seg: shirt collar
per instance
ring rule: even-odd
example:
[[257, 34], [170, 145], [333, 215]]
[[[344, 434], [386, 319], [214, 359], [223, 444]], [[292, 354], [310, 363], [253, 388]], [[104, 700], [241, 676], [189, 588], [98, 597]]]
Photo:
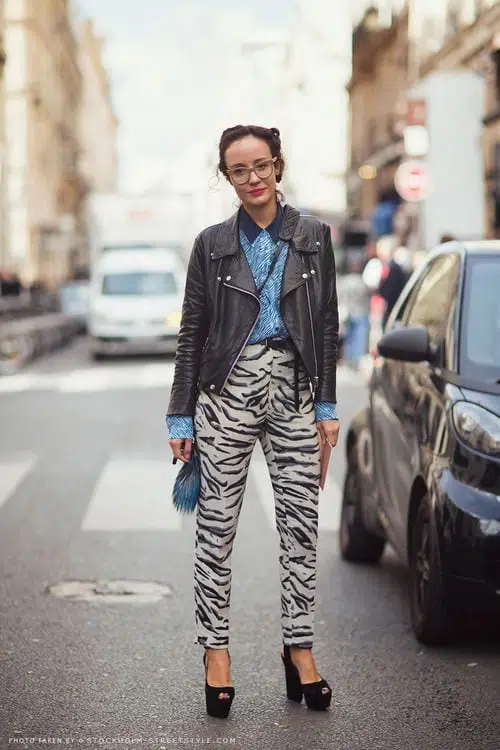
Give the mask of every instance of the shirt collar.
[[[249, 242], [252, 244], [264, 229], [257, 225], [243, 207], [240, 209], [239, 222], [239, 229], [244, 232]], [[276, 215], [273, 221], [265, 229], [269, 234], [275, 243], [278, 243], [283, 217], [283, 206], [278, 202]]]

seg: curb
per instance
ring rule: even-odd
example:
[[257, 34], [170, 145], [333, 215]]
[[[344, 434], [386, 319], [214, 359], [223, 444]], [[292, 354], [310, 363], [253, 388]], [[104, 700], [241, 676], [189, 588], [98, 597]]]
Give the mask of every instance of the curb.
[[78, 322], [62, 314], [46, 314], [30, 318], [10, 321], [1, 325], [0, 336], [0, 376], [13, 374], [17, 372], [28, 362], [44, 354], [62, 347], [69, 343], [77, 335], [79, 328]]

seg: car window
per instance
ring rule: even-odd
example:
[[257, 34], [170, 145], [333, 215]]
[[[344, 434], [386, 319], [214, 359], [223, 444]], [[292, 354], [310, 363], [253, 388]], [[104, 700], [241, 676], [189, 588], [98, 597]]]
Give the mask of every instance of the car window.
[[432, 343], [436, 346], [440, 344], [443, 334], [451, 313], [456, 303], [458, 285], [461, 263], [461, 257], [454, 252], [437, 257], [430, 265], [421, 278], [420, 282], [406, 310], [406, 325], [411, 326], [424, 326], [429, 332]]
[[392, 328], [402, 324], [408, 311], [412, 305], [414, 299], [420, 284], [420, 280], [417, 280], [414, 284], [412, 288], [402, 292], [391, 313], [386, 326], [386, 330], [390, 330]]
[[500, 256], [478, 256], [470, 255], [467, 265], [464, 300], [461, 324], [460, 373], [468, 377], [490, 382], [498, 381], [500, 374]]
[[174, 274], [169, 272], [128, 272], [124, 273], [108, 273], [103, 276], [102, 291], [103, 295], [118, 296], [154, 296], [173, 295], [178, 294], [179, 290]]

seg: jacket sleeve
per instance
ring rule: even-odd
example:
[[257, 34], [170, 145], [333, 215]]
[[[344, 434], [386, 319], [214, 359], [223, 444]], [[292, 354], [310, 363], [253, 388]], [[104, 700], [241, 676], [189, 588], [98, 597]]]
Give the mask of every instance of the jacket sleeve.
[[322, 360], [319, 364], [319, 381], [315, 398], [316, 402], [337, 402], [336, 391], [336, 376], [338, 349], [339, 327], [338, 302], [337, 296], [335, 259], [331, 237], [330, 227], [323, 225], [324, 238], [322, 249], [322, 264], [321, 268], [324, 290], [322, 310], [323, 330]]
[[174, 378], [167, 412], [167, 416], [194, 416], [197, 396], [201, 354], [205, 343], [208, 330], [208, 316], [206, 312], [206, 302], [205, 277], [203, 259], [203, 240], [199, 235], [195, 242], [188, 265], [181, 321], [176, 350]]
[[333, 420], [338, 420], [337, 408], [337, 404], [332, 402], [315, 402], [314, 406], [315, 408], [315, 414], [316, 422], [322, 421]]

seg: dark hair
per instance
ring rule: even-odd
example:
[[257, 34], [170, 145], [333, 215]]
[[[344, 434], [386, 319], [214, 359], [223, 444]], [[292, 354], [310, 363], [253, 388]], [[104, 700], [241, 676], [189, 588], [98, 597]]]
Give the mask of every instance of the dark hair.
[[278, 161], [276, 165], [276, 181], [280, 183], [285, 166], [285, 162], [282, 151], [280, 132], [276, 127], [269, 128], [253, 125], [236, 125], [223, 131], [219, 144], [219, 160], [218, 169], [228, 180], [228, 174], [225, 159], [226, 150], [236, 141], [247, 136], [252, 136], [266, 142], [269, 146], [272, 157], [277, 157]]

